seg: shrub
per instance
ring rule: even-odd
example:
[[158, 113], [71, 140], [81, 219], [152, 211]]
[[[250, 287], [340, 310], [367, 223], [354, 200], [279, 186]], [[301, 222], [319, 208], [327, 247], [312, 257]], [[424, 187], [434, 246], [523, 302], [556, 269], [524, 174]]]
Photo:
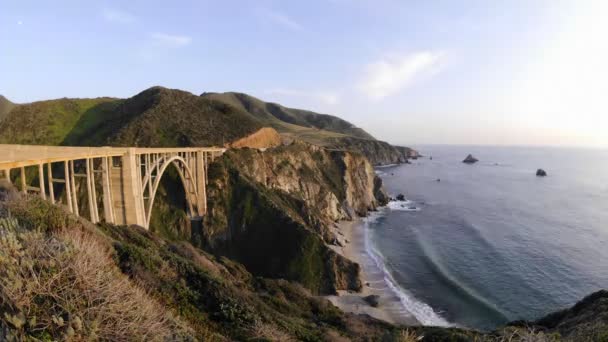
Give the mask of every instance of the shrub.
[[163, 308], [148, 297], [146, 293], [129, 281], [114, 264], [109, 250], [92, 235], [78, 231], [61, 231], [51, 235], [23, 230], [11, 231], [3, 230], [0, 234], [0, 306], [4, 314], [5, 325], [10, 327], [0, 339], [12, 337], [18, 339], [33, 337], [41, 339], [81, 339], [126, 340], [136, 337], [145, 340], [162, 340], [173, 336], [172, 330], [187, 334], [177, 321], [171, 318]]

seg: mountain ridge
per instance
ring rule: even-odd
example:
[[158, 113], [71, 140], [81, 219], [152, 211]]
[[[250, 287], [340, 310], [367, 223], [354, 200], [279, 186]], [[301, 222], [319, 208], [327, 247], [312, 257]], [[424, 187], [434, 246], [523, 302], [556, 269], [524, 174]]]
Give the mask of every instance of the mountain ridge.
[[285, 142], [299, 140], [318, 146], [361, 153], [375, 165], [401, 163], [418, 156], [416, 152], [409, 148], [391, 145], [374, 137], [351, 123], [338, 117], [306, 110], [289, 108], [279, 104], [266, 102], [247, 94], [235, 92], [223, 93], [204, 93], [199, 96], [183, 90], [154, 86], [125, 99], [107, 97], [89, 98], [65, 98], [14, 105], [7, 100], [0, 103], [0, 132], [0, 143], [75, 145], [103, 146], [102, 145], [163, 147], [186, 146], [226, 146], [250, 135], [264, 127], [270, 127], [279, 132]]

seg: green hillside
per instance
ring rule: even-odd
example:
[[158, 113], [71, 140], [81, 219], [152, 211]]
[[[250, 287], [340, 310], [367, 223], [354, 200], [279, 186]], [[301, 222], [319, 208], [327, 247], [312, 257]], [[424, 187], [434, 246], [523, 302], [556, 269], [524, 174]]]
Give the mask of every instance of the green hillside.
[[5, 96], [0, 95], [0, 123], [4, 118], [15, 106], [15, 104], [10, 101], [4, 97]]
[[332, 149], [346, 150], [360, 153], [367, 157], [374, 165], [402, 163], [411, 157], [417, 155], [414, 151], [408, 148], [393, 146], [385, 142], [377, 140], [362, 129], [355, 126], [349, 122], [334, 116], [315, 113], [310, 111], [290, 108], [274, 103], [268, 103], [247, 94], [232, 92], [225, 93], [203, 93], [201, 97], [220, 101], [245, 111], [252, 117], [274, 128], [288, 140], [301, 140], [311, 144]]
[[[265, 102], [252, 96], [246, 94], [233, 92], [225, 93], [205, 93], [200, 96], [221, 101], [225, 103], [230, 104], [246, 111], [256, 118], [272, 126], [280, 132], [285, 133], [300, 133], [305, 127], [314, 131], [321, 130], [366, 139], [375, 139], [370, 134], [348, 122], [340, 118], [330, 115], [324, 114], [320, 114], [310, 111], [284, 107], [279, 104]], [[324, 132], [322, 134], [328, 134]]]
[[153, 87], [125, 100], [109, 98], [83, 99], [62, 99], [36, 102], [15, 107], [6, 115], [6, 119], [0, 122], [0, 143], [42, 144], [57, 145], [169, 146], [203, 146], [220, 145], [243, 137], [261, 128], [261, 124], [246, 113], [238, 109], [220, 102], [202, 98], [187, 92], [159, 87]]

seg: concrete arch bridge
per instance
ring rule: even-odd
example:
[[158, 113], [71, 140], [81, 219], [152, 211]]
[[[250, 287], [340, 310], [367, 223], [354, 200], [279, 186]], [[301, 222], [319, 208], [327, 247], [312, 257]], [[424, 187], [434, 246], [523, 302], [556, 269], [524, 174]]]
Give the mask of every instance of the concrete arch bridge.
[[[36, 193], [55, 204], [64, 204], [73, 213], [80, 216], [87, 216], [94, 224], [102, 220], [116, 224], [134, 224], [149, 228], [153, 205], [160, 181], [167, 168], [174, 166], [185, 189], [188, 215], [193, 219], [199, 219], [207, 212], [207, 196], [206, 192], [207, 172], [209, 163], [225, 152], [225, 148], [201, 148], [197, 147], [183, 148], [133, 148], [111, 147], [73, 147], [0, 144], [0, 177], [14, 184], [23, 192]], [[78, 212], [80, 207], [87, 207], [88, 214]], [[87, 200], [86, 205], [79, 205], [79, 200]], [[86, 199], [81, 195], [86, 191]]]

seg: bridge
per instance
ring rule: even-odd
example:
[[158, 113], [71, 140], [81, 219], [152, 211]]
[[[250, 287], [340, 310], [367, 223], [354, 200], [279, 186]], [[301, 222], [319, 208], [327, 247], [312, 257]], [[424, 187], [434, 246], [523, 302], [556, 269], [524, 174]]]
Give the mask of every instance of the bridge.
[[[55, 204], [63, 204], [74, 214], [88, 218], [91, 222], [96, 223], [102, 220], [116, 224], [135, 224], [149, 229], [154, 200], [160, 184], [161, 178], [169, 166], [174, 166], [185, 189], [188, 215], [193, 219], [200, 219], [207, 212], [207, 199], [206, 195], [207, 173], [209, 163], [225, 152], [225, 148], [200, 148], [196, 147], [182, 148], [67, 147], [57, 146], [12, 145], [0, 144], [0, 177], [14, 184], [24, 193], [34, 193]], [[81, 208], [86, 208], [87, 213], [80, 213]]]

